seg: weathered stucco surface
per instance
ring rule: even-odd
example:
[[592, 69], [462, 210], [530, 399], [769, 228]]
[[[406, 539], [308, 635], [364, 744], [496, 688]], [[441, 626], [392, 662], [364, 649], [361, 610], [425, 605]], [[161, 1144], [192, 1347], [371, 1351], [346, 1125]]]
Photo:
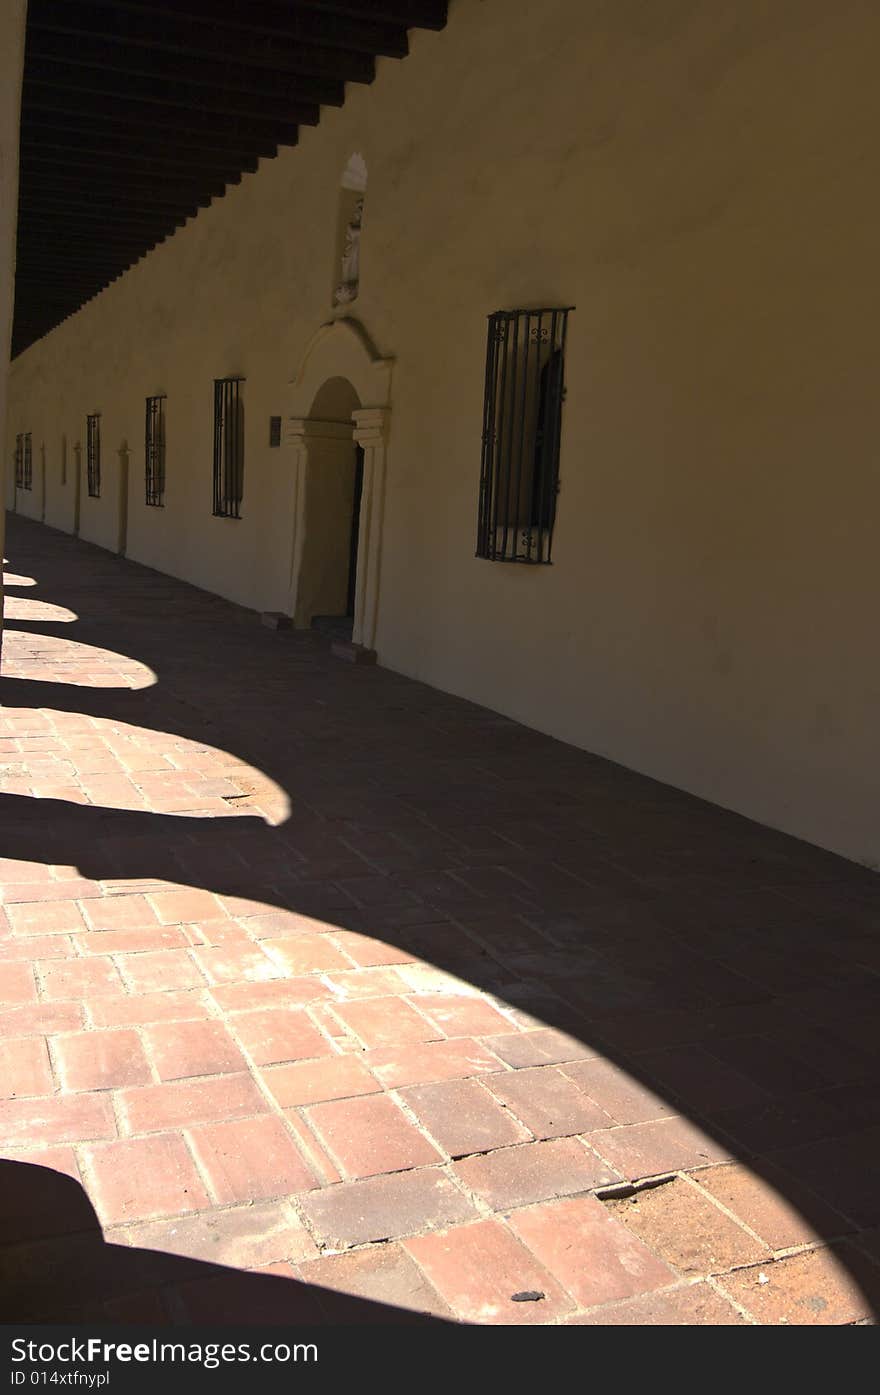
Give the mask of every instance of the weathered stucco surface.
[[[105, 493], [81, 500], [80, 536], [112, 548], [117, 544], [120, 444], [131, 447], [127, 555], [263, 611], [289, 608], [294, 501], [290, 447], [268, 448], [268, 416], [290, 416], [291, 385], [315, 330], [330, 317], [342, 172], [355, 151], [368, 165], [358, 300], [350, 307], [383, 357], [394, 359], [376, 647], [380, 662], [857, 859], [880, 864], [877, 734], [880, 663], [874, 633], [877, 604], [877, 253], [880, 198], [873, 173], [880, 98], [875, 72], [880, 10], [863, 0], [748, 0], [722, 7], [691, 0], [458, 1], [443, 34], [414, 33], [406, 62], [382, 61], [372, 88], [350, 87], [347, 103], [200, 216], [13, 365], [7, 461], [15, 431], [33, 431], [35, 468], [46, 443], [46, 521], [73, 528], [76, 444], [89, 411], [102, 412]], [[486, 315], [499, 307], [572, 303], [554, 566], [508, 567], [474, 559]], [[242, 521], [211, 517], [212, 378], [245, 375], [247, 448]], [[143, 399], [153, 392], [168, 393], [166, 508], [143, 504]], [[16, 502], [22, 513], [39, 512], [38, 488]], [[67, 485], [60, 483], [63, 439], [68, 440]]]

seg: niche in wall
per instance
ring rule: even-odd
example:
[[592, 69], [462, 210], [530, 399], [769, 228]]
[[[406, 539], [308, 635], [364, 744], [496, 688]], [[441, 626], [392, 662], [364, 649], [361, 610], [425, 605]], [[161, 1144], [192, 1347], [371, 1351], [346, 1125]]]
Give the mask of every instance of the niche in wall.
[[337, 210], [332, 301], [334, 307], [346, 307], [357, 298], [360, 281], [360, 249], [367, 177], [366, 163], [360, 154], [354, 153], [349, 160], [341, 178]]

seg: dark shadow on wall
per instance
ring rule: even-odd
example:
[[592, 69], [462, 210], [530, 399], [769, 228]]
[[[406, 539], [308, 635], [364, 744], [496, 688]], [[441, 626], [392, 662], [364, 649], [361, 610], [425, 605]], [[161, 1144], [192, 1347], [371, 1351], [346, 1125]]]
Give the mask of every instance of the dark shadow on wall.
[[[240, 1270], [159, 1251], [105, 1242], [97, 1216], [82, 1186], [72, 1178], [50, 1168], [22, 1162], [0, 1161], [0, 1321], [7, 1324], [115, 1322], [157, 1325], [216, 1324], [282, 1324], [286, 1325], [439, 1323], [441, 1319], [348, 1295], [291, 1277]], [[210, 1243], [210, 1222], [206, 1223], [206, 1243]]]
[[278, 828], [245, 814], [218, 819], [143, 813], [11, 795], [0, 796], [0, 845], [6, 856], [77, 866], [84, 877], [162, 879], [256, 900], [377, 937], [456, 975], [577, 1039], [655, 1091], [714, 1140], [713, 1155], [743, 1160], [829, 1242], [877, 1308], [880, 1271], [864, 1258], [880, 1220], [880, 1194], [873, 1177], [880, 1132], [876, 1020], [880, 996], [880, 899], [876, 874], [393, 673], [339, 665], [313, 635], [269, 634], [235, 606], [17, 519], [6, 546], [15, 569], [39, 581], [20, 595], [70, 606], [81, 618], [73, 625], [10, 623], [9, 629], [62, 636], [132, 656], [159, 675], [156, 686], [130, 691], [3, 678], [0, 702], [7, 709], [39, 707], [165, 732], [233, 753], [272, 778], [290, 796], [291, 816]]

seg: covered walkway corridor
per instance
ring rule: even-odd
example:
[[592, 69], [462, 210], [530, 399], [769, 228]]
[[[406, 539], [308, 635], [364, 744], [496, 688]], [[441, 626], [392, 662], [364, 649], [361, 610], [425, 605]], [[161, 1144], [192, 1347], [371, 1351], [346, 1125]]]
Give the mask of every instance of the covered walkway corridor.
[[878, 1146], [876, 1012], [880, 988], [876, 875], [388, 671], [338, 663], [320, 636], [262, 629], [255, 614], [14, 516], [6, 534], [6, 620], [0, 702], [0, 953], [2, 1282], [5, 1320], [434, 1320], [513, 1323], [848, 1323], [869, 1321], [878, 1298], [880, 1197], [870, 1174]]

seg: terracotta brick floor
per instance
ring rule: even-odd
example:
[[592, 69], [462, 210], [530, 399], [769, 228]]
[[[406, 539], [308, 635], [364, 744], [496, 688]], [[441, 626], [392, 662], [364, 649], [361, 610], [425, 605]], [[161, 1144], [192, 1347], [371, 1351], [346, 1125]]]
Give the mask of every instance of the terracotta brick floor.
[[843, 1324], [870, 1321], [880, 1286], [876, 1008], [880, 997], [877, 877], [859, 868], [380, 668], [354, 668], [331, 658], [322, 637], [265, 630], [254, 615], [60, 534], [11, 518], [7, 544], [7, 623], [0, 693], [1, 1279], [4, 1319], [353, 1321], [452, 1320], [481, 1323], [674, 1324]]

